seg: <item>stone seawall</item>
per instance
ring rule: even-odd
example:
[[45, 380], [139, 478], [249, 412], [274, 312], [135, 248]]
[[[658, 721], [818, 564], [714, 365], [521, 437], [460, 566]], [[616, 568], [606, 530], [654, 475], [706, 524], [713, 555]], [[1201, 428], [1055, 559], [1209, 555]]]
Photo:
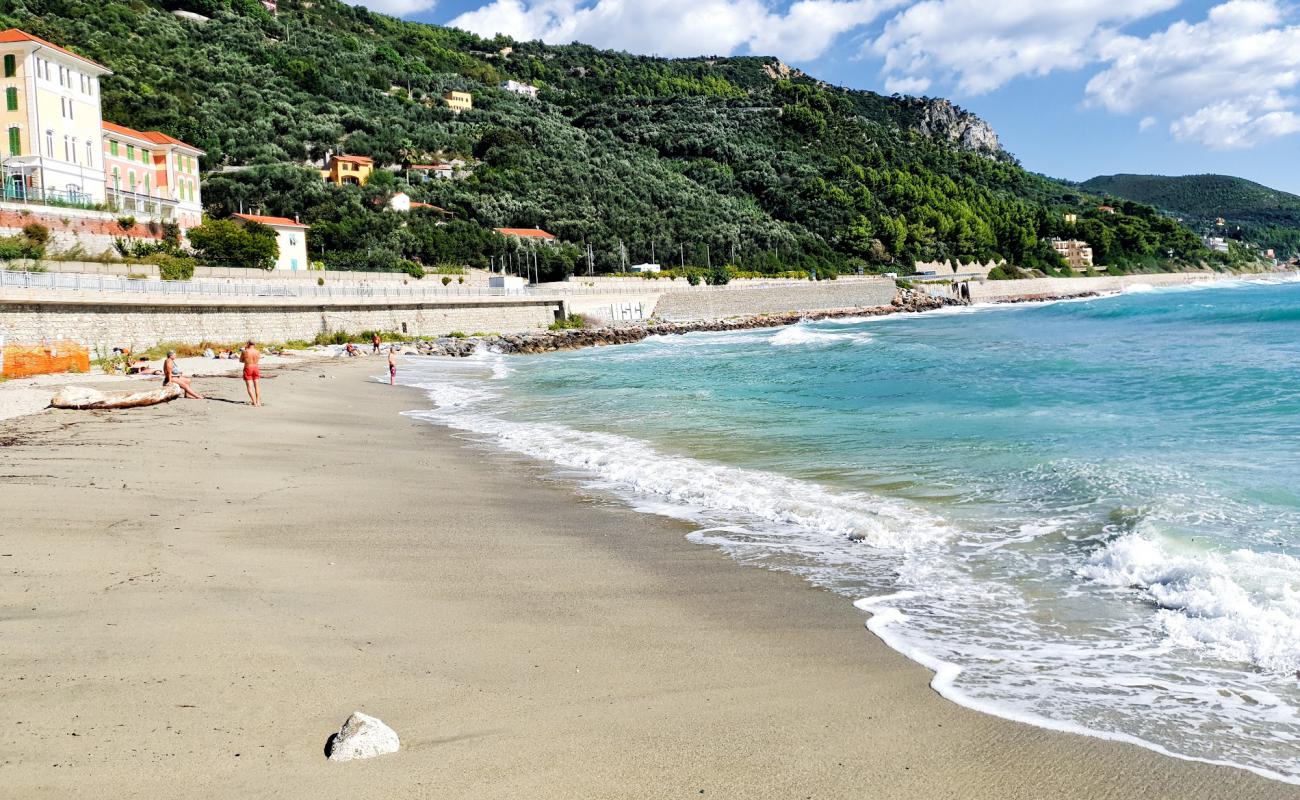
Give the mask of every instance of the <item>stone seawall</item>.
[[266, 342], [313, 339], [317, 334], [336, 331], [384, 330], [404, 332], [412, 336], [440, 336], [455, 331], [466, 333], [512, 333], [544, 328], [556, 319], [559, 302], [503, 304], [422, 304], [305, 306], [301, 305], [150, 306], [95, 303], [0, 303], [0, 332], [9, 343], [72, 340], [91, 348], [121, 346], [140, 348], [163, 342], [232, 342], [250, 339]]
[[1230, 279], [1235, 276], [1211, 272], [1168, 273], [1068, 278], [1042, 278], [1019, 280], [973, 282], [969, 284], [971, 302], [992, 302], [1017, 299], [1063, 297], [1079, 295], [1091, 292], [1100, 293], [1114, 293], [1136, 285], [1164, 286], [1179, 285], [1214, 280]]
[[895, 283], [888, 279], [806, 282], [781, 286], [747, 287], [721, 287], [713, 291], [673, 292], [662, 295], [655, 309], [655, 316], [666, 321], [686, 321], [716, 319], [763, 314], [888, 306], [897, 294]]

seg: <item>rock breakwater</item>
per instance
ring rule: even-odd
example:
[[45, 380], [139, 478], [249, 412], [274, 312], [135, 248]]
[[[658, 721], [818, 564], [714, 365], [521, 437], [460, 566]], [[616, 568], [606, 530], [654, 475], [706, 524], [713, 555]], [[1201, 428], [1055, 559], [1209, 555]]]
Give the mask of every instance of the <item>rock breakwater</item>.
[[471, 338], [447, 338], [417, 343], [419, 354], [458, 357], [469, 356], [482, 348], [490, 352], [508, 354], [533, 354], [612, 345], [633, 344], [651, 336], [682, 335], [695, 332], [721, 332], [785, 326], [807, 321], [860, 316], [880, 316], [897, 313], [920, 312], [963, 303], [951, 298], [935, 297], [919, 292], [907, 290], [899, 293], [891, 305], [867, 308], [850, 308], [810, 312], [794, 312], [686, 322], [653, 322], [637, 325], [545, 331]]

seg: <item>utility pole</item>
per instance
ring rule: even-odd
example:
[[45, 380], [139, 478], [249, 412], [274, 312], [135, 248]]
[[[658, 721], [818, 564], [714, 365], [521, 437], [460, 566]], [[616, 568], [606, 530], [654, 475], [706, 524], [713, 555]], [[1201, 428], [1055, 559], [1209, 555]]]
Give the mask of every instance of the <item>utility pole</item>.
[[683, 270], [685, 265], [684, 254], [684, 243], [679, 243], [680, 259], [680, 265]]
[[650, 243], [651, 247], [651, 252], [652, 256], [651, 259], [651, 263], [656, 263], [654, 242], [652, 238]]
[[706, 269], [711, 270], [711, 259], [709, 245], [706, 244]]

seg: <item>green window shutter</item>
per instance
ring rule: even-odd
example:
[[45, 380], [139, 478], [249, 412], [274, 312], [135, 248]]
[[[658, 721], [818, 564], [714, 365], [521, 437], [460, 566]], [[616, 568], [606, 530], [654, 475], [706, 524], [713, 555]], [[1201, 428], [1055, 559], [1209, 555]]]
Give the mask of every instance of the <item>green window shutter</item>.
[[115, 157], [119, 156], [119, 143], [115, 140], [110, 140], [110, 149], [111, 155]]
[[9, 151], [10, 155], [21, 155], [21, 140], [20, 129], [16, 126], [9, 128]]
[[15, 55], [4, 55], [4, 77], [14, 77], [16, 74], [16, 60]]
[[146, 173], [144, 180], [144, 193], [147, 195], [151, 194], [151, 180], [150, 176]]
[[134, 145], [127, 144], [127, 159], [133, 161], [135, 157], [135, 150]]
[[8, 111], [18, 111], [18, 92], [17, 88], [11, 87], [6, 89], [6, 106]]
[[141, 153], [141, 159], [142, 163], [148, 164], [148, 152], [142, 148]]
[[130, 172], [128, 176], [129, 178], [129, 187], [131, 193], [135, 193], [136, 189], [136, 178], [134, 172]]

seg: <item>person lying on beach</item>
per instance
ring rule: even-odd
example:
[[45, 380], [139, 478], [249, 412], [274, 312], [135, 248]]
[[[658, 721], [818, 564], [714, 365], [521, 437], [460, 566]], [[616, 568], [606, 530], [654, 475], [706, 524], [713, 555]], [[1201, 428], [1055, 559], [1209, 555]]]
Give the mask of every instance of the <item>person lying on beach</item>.
[[175, 360], [175, 351], [169, 351], [162, 370], [164, 386], [174, 383], [182, 389], [185, 397], [193, 399], [205, 399], [192, 390], [189, 379], [183, 375]]

